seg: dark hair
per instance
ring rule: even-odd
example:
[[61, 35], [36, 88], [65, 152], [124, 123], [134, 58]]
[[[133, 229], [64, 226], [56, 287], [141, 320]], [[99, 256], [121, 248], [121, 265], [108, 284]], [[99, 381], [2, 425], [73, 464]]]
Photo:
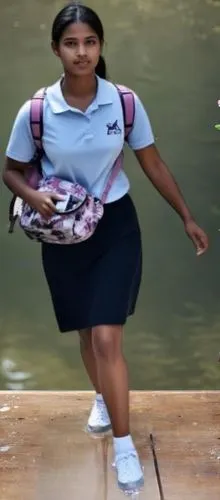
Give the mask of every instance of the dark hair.
[[[53, 23], [52, 30], [52, 41], [57, 45], [59, 45], [60, 40], [65, 30], [70, 24], [79, 22], [88, 24], [97, 35], [101, 44], [103, 44], [104, 40], [104, 31], [102, 23], [100, 19], [96, 13], [90, 8], [76, 2], [73, 2], [63, 8], [57, 15]], [[96, 67], [96, 74], [102, 78], [106, 78], [106, 64], [103, 56], [101, 56]]]

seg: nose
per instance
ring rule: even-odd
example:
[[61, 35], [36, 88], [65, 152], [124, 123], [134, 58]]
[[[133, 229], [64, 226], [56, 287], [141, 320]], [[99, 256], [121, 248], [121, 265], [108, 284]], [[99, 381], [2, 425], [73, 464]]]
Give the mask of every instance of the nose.
[[84, 44], [82, 43], [78, 45], [78, 55], [81, 56], [81, 57], [86, 55], [86, 48]]

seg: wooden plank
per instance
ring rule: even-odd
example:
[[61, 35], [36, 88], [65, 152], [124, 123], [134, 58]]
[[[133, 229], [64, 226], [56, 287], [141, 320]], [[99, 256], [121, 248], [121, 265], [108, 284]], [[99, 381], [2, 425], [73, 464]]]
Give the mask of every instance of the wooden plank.
[[[95, 439], [85, 433], [84, 429], [94, 395], [90, 392], [42, 392], [0, 392], [0, 410], [6, 410], [0, 412], [0, 450], [0, 471], [1, 475], [0, 490], [0, 500], [55, 500], [72, 497], [82, 500], [112, 499], [116, 500], [121, 498], [121, 492], [117, 489], [115, 474], [111, 467], [112, 455], [112, 435]], [[159, 500], [159, 496], [147, 432], [145, 408], [138, 396], [131, 394], [131, 409], [132, 433], [145, 468], [145, 493], [153, 500]]]
[[[111, 436], [95, 439], [85, 433], [84, 428], [93, 398], [93, 392], [2, 392], [0, 394], [0, 451], [0, 496], [1, 500], [57, 500], [66, 497], [85, 499], [95, 500], [120, 499], [121, 495], [116, 486], [115, 475], [111, 468], [112, 452]], [[150, 432], [156, 440], [156, 451], [164, 494], [166, 500], [208, 500], [219, 500], [220, 492], [220, 392], [143, 392], [131, 392], [131, 430], [145, 469], [145, 496], [154, 500], [160, 499], [149, 441]]]
[[165, 392], [163, 393], [151, 393], [151, 404], [148, 413], [148, 421], [156, 441], [156, 451], [164, 493], [165, 499], [170, 500], [208, 500], [219, 500], [220, 496], [220, 392], [187, 392], [171, 393]]

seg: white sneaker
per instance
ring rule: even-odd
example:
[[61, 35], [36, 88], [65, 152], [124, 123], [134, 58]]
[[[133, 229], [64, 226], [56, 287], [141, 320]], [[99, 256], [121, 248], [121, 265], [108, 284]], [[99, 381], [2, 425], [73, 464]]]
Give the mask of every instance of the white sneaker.
[[95, 400], [88, 421], [87, 427], [87, 431], [91, 433], [101, 433], [109, 431], [112, 428], [111, 423], [106, 405], [105, 405], [104, 401], [99, 401]]
[[144, 484], [144, 479], [143, 472], [136, 449], [129, 452], [125, 453], [116, 454], [115, 459], [115, 463], [114, 465], [116, 469], [118, 478], [118, 484], [119, 488], [128, 493], [134, 493], [141, 488]]

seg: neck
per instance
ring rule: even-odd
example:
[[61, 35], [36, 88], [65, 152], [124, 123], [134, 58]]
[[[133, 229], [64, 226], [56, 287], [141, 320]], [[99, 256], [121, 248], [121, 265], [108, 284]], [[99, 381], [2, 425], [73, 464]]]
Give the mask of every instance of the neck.
[[82, 98], [96, 93], [97, 83], [95, 73], [84, 77], [71, 76], [67, 74], [65, 74], [63, 79], [62, 86], [62, 87], [64, 94], [74, 97], [77, 97]]

